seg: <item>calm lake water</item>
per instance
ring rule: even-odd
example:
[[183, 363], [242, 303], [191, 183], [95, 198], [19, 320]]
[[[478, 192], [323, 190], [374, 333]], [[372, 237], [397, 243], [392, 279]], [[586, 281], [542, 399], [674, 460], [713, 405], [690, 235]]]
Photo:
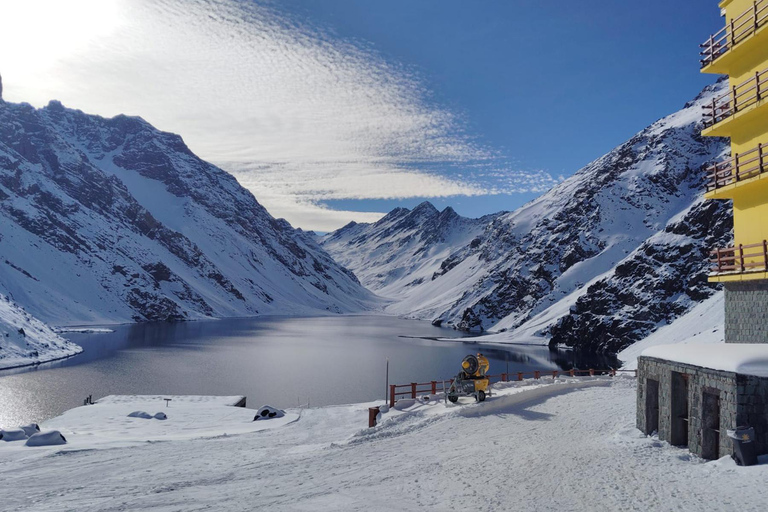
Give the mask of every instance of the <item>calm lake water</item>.
[[[583, 358], [571, 351], [553, 351], [539, 347], [514, 346], [495, 348], [462, 343], [460, 332], [433, 327], [429, 323], [382, 316], [337, 316], [314, 318], [269, 317], [199, 322], [136, 324], [116, 327], [116, 332], [107, 334], [70, 334], [64, 335], [83, 347], [85, 353], [69, 359], [40, 366], [31, 370], [0, 371], [0, 428], [46, 420], [82, 403], [91, 394], [95, 399], [110, 394], [169, 394], [246, 395], [249, 408], [268, 404], [278, 407], [291, 407], [309, 402], [311, 406], [364, 402], [385, 397], [386, 359], [390, 360], [390, 382], [399, 384], [447, 379], [455, 375], [464, 356], [480, 350], [490, 359], [492, 373], [543, 370], [616, 366], [616, 359], [593, 357]], [[439, 342], [429, 338], [454, 337], [456, 342]]]

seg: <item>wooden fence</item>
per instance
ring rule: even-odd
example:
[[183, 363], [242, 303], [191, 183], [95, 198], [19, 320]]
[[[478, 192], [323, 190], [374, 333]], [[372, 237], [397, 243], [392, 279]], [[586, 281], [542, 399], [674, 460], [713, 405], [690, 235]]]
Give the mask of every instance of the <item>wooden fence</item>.
[[[614, 376], [619, 372], [630, 373], [636, 376], [638, 370], [621, 370], [617, 369], [599, 370], [592, 369], [584, 370], [573, 369], [568, 371], [558, 371], [544, 372], [540, 371], [504, 373], [486, 376], [492, 383], [497, 382], [523, 381], [527, 376], [537, 380], [543, 377], [550, 376], [554, 379], [560, 376], [567, 376], [571, 377], [584, 376], [607, 375]], [[434, 395], [440, 392], [446, 391], [454, 379], [444, 381], [432, 381], [424, 383], [414, 383], [399, 385], [390, 385], [389, 394], [389, 407], [394, 406], [398, 398], [409, 398], [416, 399], [419, 395], [430, 394]]]
[[754, 0], [752, 7], [726, 24], [724, 28], [712, 35], [705, 43], [701, 44], [700, 59], [702, 69], [711, 64], [716, 60], [727, 53], [740, 43], [752, 35], [768, 23], [768, 0]]
[[768, 170], [768, 151], [765, 144], [759, 144], [757, 147], [747, 152], [735, 154], [732, 158], [715, 164], [706, 168], [706, 187], [708, 192], [728, 185], [737, 182], [757, 176], [762, 174]]
[[704, 106], [704, 126], [707, 128], [727, 119], [746, 108], [756, 104], [761, 100], [765, 98], [768, 91], [768, 69], [756, 72], [754, 76], [738, 85], [732, 86], [730, 91], [713, 99], [711, 104]]
[[713, 264], [711, 269], [712, 273], [724, 273], [728, 272], [739, 273], [743, 273], [751, 271], [768, 271], [768, 241], [764, 240], [760, 243], [746, 245], [740, 244], [734, 247], [716, 249], [710, 252], [712, 257], [709, 262]]

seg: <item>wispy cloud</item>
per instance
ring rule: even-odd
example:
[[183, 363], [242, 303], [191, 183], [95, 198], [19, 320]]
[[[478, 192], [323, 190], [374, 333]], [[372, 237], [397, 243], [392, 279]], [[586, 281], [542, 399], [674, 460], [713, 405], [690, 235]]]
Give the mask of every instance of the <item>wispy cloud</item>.
[[[322, 200], [465, 196], [547, 188], [554, 180], [545, 173], [525, 173], [502, 170], [495, 152], [478, 145], [462, 130], [461, 120], [448, 110], [435, 105], [418, 77], [355, 43], [338, 38], [320, 28], [285, 16], [272, 4], [217, 0], [97, 0], [70, 0], [68, 13], [91, 12], [90, 23], [98, 37], [87, 37], [66, 48], [58, 48], [54, 39], [31, 50], [45, 55], [45, 69], [28, 65], [35, 57], [9, 59], [3, 52], [19, 51], [1, 36], [3, 25], [15, 23], [15, 32], [35, 35], [34, 25], [45, 9], [28, 18], [0, 21], [0, 72], [4, 73], [9, 98], [39, 103], [55, 97], [83, 110], [109, 115], [123, 112], [141, 115], [162, 129], [181, 133], [194, 152], [234, 173], [272, 213], [304, 228], [330, 230], [350, 220], [374, 220], [378, 215], [332, 211], [317, 204]], [[31, 14], [35, 4], [61, 4], [60, 0], [24, 0]], [[78, 28], [88, 35], [88, 26]]]

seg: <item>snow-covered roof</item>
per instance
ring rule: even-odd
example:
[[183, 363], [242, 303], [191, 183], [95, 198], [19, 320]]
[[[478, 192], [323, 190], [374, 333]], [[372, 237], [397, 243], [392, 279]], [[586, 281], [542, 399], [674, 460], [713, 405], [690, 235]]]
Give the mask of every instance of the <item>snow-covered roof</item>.
[[666, 345], [650, 347], [642, 352], [641, 356], [657, 358], [712, 369], [762, 377], [768, 377], [768, 344], [721, 344], [699, 345], [691, 344], [687, 345]]

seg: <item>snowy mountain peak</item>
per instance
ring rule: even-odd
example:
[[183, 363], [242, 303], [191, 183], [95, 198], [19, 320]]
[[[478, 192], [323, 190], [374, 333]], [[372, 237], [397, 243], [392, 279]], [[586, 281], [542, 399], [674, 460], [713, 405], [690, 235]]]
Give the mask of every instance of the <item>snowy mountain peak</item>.
[[285, 220], [275, 219], [228, 173], [195, 157], [179, 135], [159, 131], [141, 118], [122, 115], [107, 119], [64, 107], [54, 100], [40, 110], [24, 104], [0, 103], [0, 250], [0, 290], [43, 321], [62, 323], [94, 323], [296, 313], [360, 311], [376, 304], [375, 296], [361, 287], [352, 272], [338, 265], [308, 234], [293, 229]]
[[454, 217], [452, 210], [412, 219], [399, 208], [376, 223], [328, 235], [321, 241], [327, 250], [358, 275], [365, 286], [394, 300], [387, 311], [471, 331], [503, 331], [495, 340], [543, 344], [552, 342], [594, 350], [615, 352], [685, 312], [714, 293], [715, 287], [706, 282], [706, 254], [711, 246], [726, 242], [730, 235], [727, 204], [702, 202], [703, 167], [728, 151], [727, 140], [700, 137], [701, 106], [725, 88], [724, 81], [708, 86], [681, 110], [658, 121], [612, 151], [594, 161], [540, 197], [513, 212], [505, 212], [475, 220]]

